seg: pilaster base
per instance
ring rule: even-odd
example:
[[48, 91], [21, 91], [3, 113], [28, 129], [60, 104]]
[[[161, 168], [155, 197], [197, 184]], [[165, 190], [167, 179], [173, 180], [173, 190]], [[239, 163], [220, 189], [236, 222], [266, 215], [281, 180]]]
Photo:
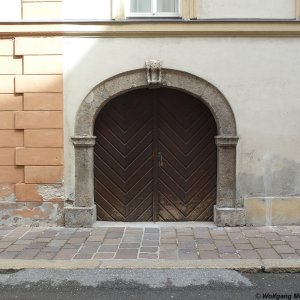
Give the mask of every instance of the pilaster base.
[[220, 208], [216, 206], [214, 206], [214, 221], [217, 226], [227, 226], [231, 227], [240, 226], [244, 226], [246, 222], [245, 219], [245, 209], [243, 208]]
[[65, 226], [68, 227], [76, 227], [76, 228], [80, 227], [84, 227], [89, 228], [87, 227], [92, 227], [96, 221], [96, 206], [94, 205], [90, 207], [65, 207], [64, 209], [65, 221]]

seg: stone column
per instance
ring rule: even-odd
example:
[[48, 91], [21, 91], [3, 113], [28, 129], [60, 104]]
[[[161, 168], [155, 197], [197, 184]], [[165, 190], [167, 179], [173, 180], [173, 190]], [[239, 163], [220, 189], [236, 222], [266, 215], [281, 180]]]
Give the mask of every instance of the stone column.
[[65, 225], [68, 227], [90, 227], [96, 222], [96, 207], [94, 203], [94, 154], [95, 136], [76, 136], [72, 138], [75, 150], [75, 202], [73, 207], [65, 207]]
[[214, 209], [214, 220], [217, 226], [241, 226], [245, 224], [245, 212], [244, 208], [237, 208], [236, 205], [236, 147], [238, 140], [238, 136], [216, 136], [215, 139], [218, 151], [218, 162], [217, 185], [217, 203]]

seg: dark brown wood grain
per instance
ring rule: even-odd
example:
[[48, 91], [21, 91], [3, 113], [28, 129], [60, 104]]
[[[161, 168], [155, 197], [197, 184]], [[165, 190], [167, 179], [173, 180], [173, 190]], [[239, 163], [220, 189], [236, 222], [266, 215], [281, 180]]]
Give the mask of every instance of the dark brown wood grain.
[[158, 184], [159, 204], [159, 221], [205, 221], [212, 220], [213, 214], [213, 206], [216, 200], [216, 177], [217, 157], [214, 136], [217, 134], [215, 122], [209, 110], [198, 100], [186, 94], [173, 90], [162, 89], [159, 94], [158, 111], [158, 147], [163, 156], [163, 166], [159, 168]]
[[114, 99], [107, 104], [100, 113], [95, 123], [94, 133], [97, 137], [94, 154], [95, 160], [95, 202], [97, 206], [97, 215], [99, 220], [134, 221], [202, 221], [211, 220], [213, 215], [213, 206], [216, 200], [216, 167], [217, 157], [214, 137], [217, 133], [215, 123], [211, 113], [198, 99], [176, 90], [162, 89], [151, 90], [142, 89], [125, 94]]
[[97, 211], [98, 219], [103, 220], [134, 221], [148, 221], [153, 219], [152, 201], [153, 189], [153, 173], [152, 175], [153, 164], [152, 151], [153, 139], [152, 135], [153, 131], [152, 95], [148, 94], [145, 95], [144, 91], [138, 91], [126, 94], [111, 101], [101, 112], [96, 121], [94, 133], [97, 137], [94, 154], [95, 160], [94, 166], [95, 178], [95, 202], [97, 206]]

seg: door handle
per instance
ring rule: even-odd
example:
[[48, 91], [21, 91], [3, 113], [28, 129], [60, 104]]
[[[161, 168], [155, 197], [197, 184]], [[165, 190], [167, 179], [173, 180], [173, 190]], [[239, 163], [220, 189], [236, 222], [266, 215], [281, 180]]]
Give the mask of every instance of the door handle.
[[159, 167], [163, 167], [163, 157], [161, 152], [158, 152], [158, 163]]

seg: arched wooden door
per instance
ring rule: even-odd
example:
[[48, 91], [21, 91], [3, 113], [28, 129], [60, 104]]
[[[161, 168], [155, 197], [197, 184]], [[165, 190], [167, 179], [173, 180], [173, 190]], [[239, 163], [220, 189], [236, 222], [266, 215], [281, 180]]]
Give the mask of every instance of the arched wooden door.
[[95, 202], [97, 206], [97, 215], [99, 220], [132, 221], [208, 221], [213, 219], [213, 206], [216, 201], [217, 154], [214, 138], [217, 134], [214, 118], [208, 108], [197, 99], [187, 94], [176, 90], [162, 88], [153, 90], [142, 89], [129, 92], [112, 100], [102, 109], [95, 122], [94, 133], [97, 138], [94, 152], [95, 196]]

